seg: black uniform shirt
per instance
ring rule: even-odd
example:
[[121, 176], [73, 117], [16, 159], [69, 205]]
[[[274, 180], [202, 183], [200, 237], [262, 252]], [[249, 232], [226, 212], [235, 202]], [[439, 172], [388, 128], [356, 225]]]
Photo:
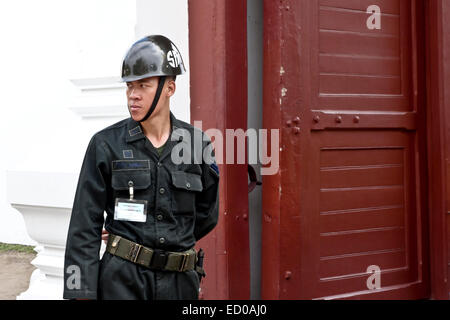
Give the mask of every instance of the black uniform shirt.
[[[101, 232], [104, 223], [107, 231], [148, 247], [170, 251], [183, 251], [192, 248], [197, 240], [203, 237], [215, 227], [218, 221], [218, 194], [219, 174], [209, 138], [202, 132], [191, 125], [175, 118], [171, 112], [170, 116], [172, 132], [160, 155], [143, 133], [140, 125], [131, 118], [119, 122], [95, 134], [89, 143], [80, 174], [73, 206], [66, 247], [64, 274], [64, 298], [96, 298], [99, 269], [99, 251], [101, 243]], [[129, 198], [129, 181], [133, 181], [135, 199], [148, 201], [146, 222], [135, 222], [114, 220], [115, 198]], [[173, 148], [179, 154], [191, 160], [180, 163], [172, 161]], [[206, 162], [202, 156], [209, 152], [212, 157]], [[73, 279], [77, 275], [75, 271], [79, 271], [79, 279]], [[194, 138], [200, 136], [200, 144]], [[108, 214], [104, 222], [104, 211]]]

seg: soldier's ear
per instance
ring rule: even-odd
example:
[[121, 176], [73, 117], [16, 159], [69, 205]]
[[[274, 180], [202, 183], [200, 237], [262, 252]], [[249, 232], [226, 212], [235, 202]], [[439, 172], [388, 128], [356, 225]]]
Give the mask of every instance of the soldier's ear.
[[173, 96], [176, 90], [176, 84], [174, 79], [170, 78], [167, 81], [167, 87], [166, 91], [167, 93], [167, 97], [169, 97]]

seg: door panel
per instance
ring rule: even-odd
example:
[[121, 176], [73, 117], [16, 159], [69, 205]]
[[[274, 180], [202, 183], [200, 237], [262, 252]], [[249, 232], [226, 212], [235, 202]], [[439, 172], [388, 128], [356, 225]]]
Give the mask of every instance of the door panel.
[[317, 233], [320, 248], [318, 290], [322, 294], [334, 294], [330, 288], [337, 288], [344, 285], [354, 291], [367, 290], [367, 268], [374, 264], [381, 269], [381, 286], [390, 286], [404, 283], [405, 279], [418, 278], [410, 266], [415, 263], [416, 259], [414, 242], [416, 238], [408, 236], [417, 234], [416, 226], [408, 220], [415, 220], [416, 210], [414, 200], [414, 189], [409, 178], [415, 173], [411, 170], [412, 148], [414, 135], [408, 132], [388, 130], [378, 131], [367, 130], [363, 131], [338, 131], [327, 130], [314, 132], [311, 137], [319, 158], [315, 185], [320, 187], [312, 192], [319, 192], [319, 229]]
[[[316, 55], [319, 61], [313, 74], [319, 76], [319, 93], [316, 106], [325, 109], [383, 110], [396, 111], [411, 110], [411, 105], [409, 100], [410, 54], [408, 50], [410, 38], [410, 7], [409, 2], [396, 0], [393, 1], [314, 1], [319, 14], [317, 24], [318, 34]], [[369, 16], [366, 12], [369, 5], [377, 4], [382, 10], [381, 29], [375, 31], [366, 29], [366, 21]], [[317, 61], [315, 56], [313, 62]]]
[[[266, 251], [266, 261], [279, 250], [280, 262], [277, 294], [271, 292], [277, 285], [264, 285], [263, 297], [292, 299], [305, 298], [417, 298], [426, 297], [428, 284], [423, 281], [423, 227], [421, 223], [424, 214], [420, 200], [424, 191], [420, 187], [419, 173], [423, 170], [421, 151], [426, 147], [419, 143], [420, 129], [417, 114], [424, 106], [418, 102], [417, 70], [421, 60], [417, 59], [416, 8], [419, 2], [406, 0], [363, 1], [343, 0], [285, 1], [280, 5], [266, 3], [266, 12], [269, 17], [278, 16], [279, 25], [267, 26], [266, 41], [276, 45], [276, 32], [280, 40], [281, 52], [266, 52], [266, 71], [273, 72], [278, 59], [282, 71], [278, 78], [280, 93], [278, 106], [273, 103], [278, 100], [265, 94], [265, 116], [278, 107], [282, 121], [280, 172], [278, 177], [265, 177], [264, 185], [280, 184], [279, 212], [272, 212], [279, 224], [279, 232], [272, 226], [273, 216], [263, 227], [263, 238], [279, 233], [279, 246], [269, 245]], [[370, 5], [379, 5], [381, 13], [381, 30], [368, 30], [366, 21], [370, 15], [366, 11]], [[381, 269], [381, 289], [372, 291], [367, 287], [368, 267], [374, 265]], [[275, 127], [278, 117], [272, 116], [264, 121], [266, 128]], [[266, 89], [277, 81], [266, 80]], [[263, 275], [263, 282], [275, 280]]]

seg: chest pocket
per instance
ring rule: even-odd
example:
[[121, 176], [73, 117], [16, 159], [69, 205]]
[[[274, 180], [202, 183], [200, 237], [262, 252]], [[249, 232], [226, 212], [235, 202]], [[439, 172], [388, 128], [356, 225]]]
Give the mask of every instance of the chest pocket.
[[175, 214], [194, 214], [195, 210], [195, 200], [196, 194], [203, 190], [203, 186], [201, 176], [197, 174], [180, 171], [176, 171], [171, 173], [172, 179], [173, 192], [172, 201], [172, 212]]
[[145, 190], [151, 186], [151, 181], [150, 160], [118, 160], [113, 162], [112, 168], [111, 185], [115, 192], [115, 197], [125, 198], [129, 198], [129, 191], [130, 183], [132, 183], [134, 190], [134, 199], [149, 200], [145, 195]]

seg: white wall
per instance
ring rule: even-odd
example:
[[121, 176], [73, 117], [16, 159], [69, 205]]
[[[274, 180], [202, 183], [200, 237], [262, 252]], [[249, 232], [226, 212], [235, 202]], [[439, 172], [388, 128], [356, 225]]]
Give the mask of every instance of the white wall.
[[136, 35], [138, 39], [151, 34], [160, 34], [165, 36], [172, 40], [178, 48], [182, 56], [187, 72], [177, 78], [177, 92], [171, 100], [171, 109], [175, 116], [183, 121], [190, 122], [189, 69], [189, 45], [188, 22], [188, 5], [187, 0], [169, 0], [159, 1], [137, 0], [137, 16]]
[[76, 88], [69, 80], [74, 78], [116, 75], [120, 72], [120, 61], [126, 48], [134, 38], [135, 18], [135, 1], [122, 0], [118, 1], [99, 0], [95, 1], [81, 0], [60, 1], [54, 0], [22, 0], [20, 1], [1, 1], [0, 6], [0, 37], [2, 44], [0, 55], [3, 77], [0, 78], [0, 115], [3, 120], [0, 129], [0, 146], [1, 150], [0, 167], [0, 241], [15, 243], [34, 243], [26, 234], [21, 216], [6, 200], [5, 171], [10, 170], [20, 170], [41, 172], [52, 171], [72, 172], [78, 171], [89, 137], [95, 129], [83, 124], [80, 118], [68, 109], [74, 96], [78, 93]]
[[[0, 130], [0, 242], [35, 244], [27, 235], [22, 216], [8, 204], [5, 177], [7, 171], [78, 173], [89, 138], [97, 131], [118, 120], [114, 118], [91, 118], [88, 122], [69, 109], [80, 94], [79, 89], [70, 81], [75, 79], [119, 77], [122, 59], [129, 46], [145, 33], [161, 33], [166, 35], [178, 45], [186, 63], [188, 64], [187, 0], [165, 1], [97, 0], [39, 0], [0, 1], [0, 27], [2, 74], [0, 78], [0, 116], [3, 121]], [[177, 80], [178, 90], [174, 111], [175, 115], [185, 120], [189, 120], [189, 74]], [[152, 16], [163, 20], [169, 17], [168, 6], [176, 2], [179, 7], [171, 8], [170, 17], [176, 17], [171, 20], [170, 33], [156, 27], [160, 26], [160, 20], [146, 18]], [[72, 193], [72, 186], [60, 186]], [[31, 195], [26, 193], [23, 199], [32, 199]], [[124, 104], [124, 117], [129, 115]]]
[[[27, 236], [22, 216], [7, 203], [6, 171], [57, 172], [78, 172], [90, 135], [118, 119], [94, 119], [86, 122], [69, 109], [80, 92], [70, 80], [82, 78], [119, 77], [122, 59], [127, 49], [137, 38], [136, 31], [142, 29], [137, 23], [136, 1], [124, 0], [39, 0], [15, 1], [1, 1], [0, 6], [0, 27], [2, 74], [0, 78], [0, 115], [2, 122], [0, 129], [0, 242], [31, 244], [35, 243]], [[179, 11], [184, 18], [174, 23], [185, 35], [187, 27], [187, 9]], [[182, 37], [184, 42], [182, 48], [186, 48], [188, 41], [187, 37]], [[28, 191], [24, 191], [23, 198], [32, 198]], [[157, 11], [163, 8], [152, 8]], [[152, 1], [153, 7], [157, 3]]]

